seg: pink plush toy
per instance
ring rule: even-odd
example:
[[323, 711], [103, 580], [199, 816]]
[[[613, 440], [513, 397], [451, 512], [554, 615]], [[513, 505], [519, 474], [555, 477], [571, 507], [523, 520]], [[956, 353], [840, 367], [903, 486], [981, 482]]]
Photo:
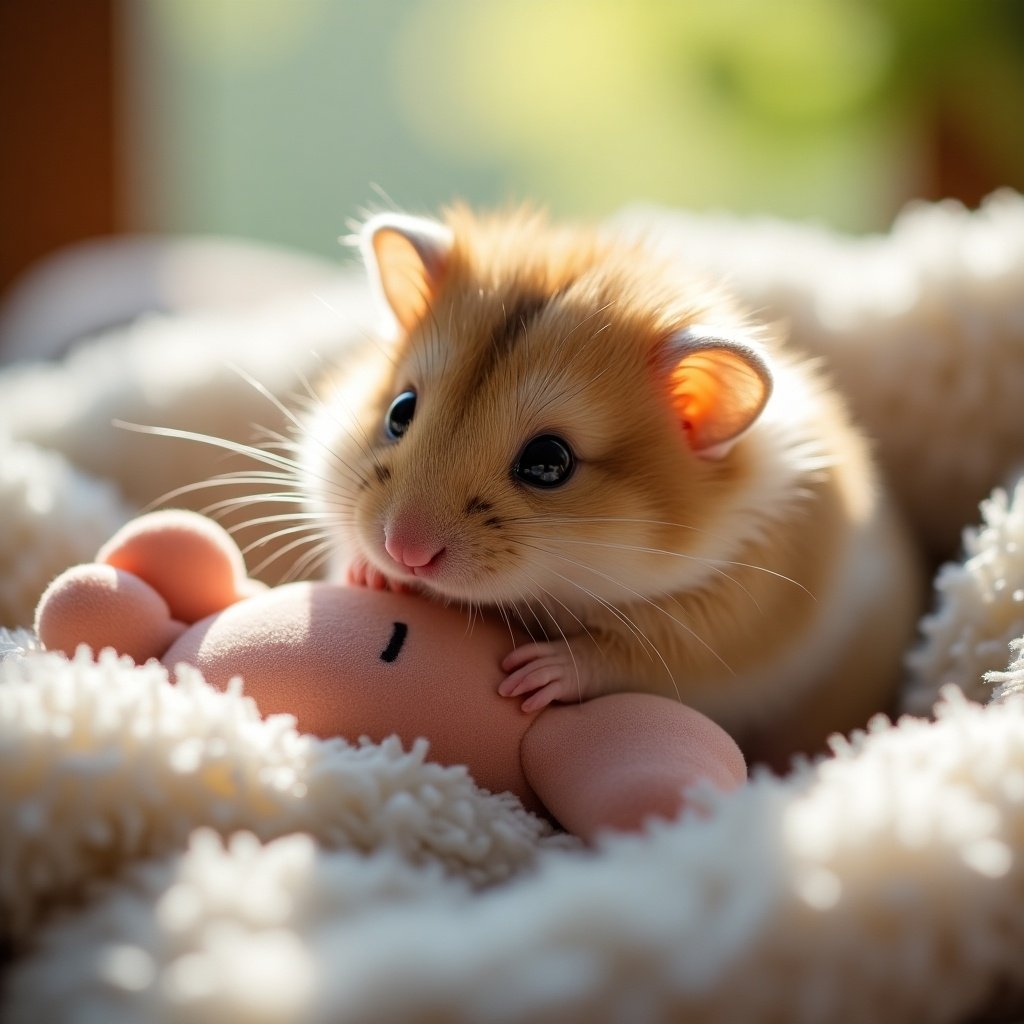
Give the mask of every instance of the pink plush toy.
[[742, 754], [727, 734], [702, 714], [665, 698], [639, 694], [609, 695], [580, 704], [555, 704], [530, 715], [497, 693], [510, 636], [505, 625], [478, 620], [468, 632], [466, 614], [411, 595], [316, 582], [295, 583], [269, 589], [246, 578], [241, 554], [229, 536], [213, 522], [192, 512], [151, 513], [129, 523], [100, 550], [96, 563], [70, 568], [50, 584], [37, 607], [36, 628], [44, 647], [70, 654], [83, 642], [95, 650], [109, 646], [139, 662], [155, 657], [170, 668], [184, 661], [195, 666], [216, 686], [239, 674], [263, 714], [290, 712], [301, 730], [324, 737], [429, 738], [432, 759], [445, 764], [466, 764], [477, 784], [494, 792], [511, 791], [532, 811], [552, 815], [562, 827], [590, 841], [602, 829], [635, 830], [651, 817], [674, 818], [686, 804], [686, 788], [702, 778], [725, 790], [741, 784], [747, 776]]

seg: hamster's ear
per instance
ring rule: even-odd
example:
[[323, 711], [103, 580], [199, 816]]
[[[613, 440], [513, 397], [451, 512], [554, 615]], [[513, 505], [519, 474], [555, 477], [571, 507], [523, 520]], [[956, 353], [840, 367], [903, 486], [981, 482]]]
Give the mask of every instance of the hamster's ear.
[[402, 329], [409, 330], [421, 320], [443, 278], [453, 240], [450, 229], [436, 221], [407, 215], [386, 213], [372, 217], [365, 225], [359, 238], [362, 254], [373, 284], [388, 311]]
[[694, 451], [704, 458], [722, 458], [731, 446], [758, 418], [770, 397], [773, 385], [771, 371], [759, 344], [744, 337], [703, 325], [692, 325], [671, 335], [664, 348], [670, 401]]

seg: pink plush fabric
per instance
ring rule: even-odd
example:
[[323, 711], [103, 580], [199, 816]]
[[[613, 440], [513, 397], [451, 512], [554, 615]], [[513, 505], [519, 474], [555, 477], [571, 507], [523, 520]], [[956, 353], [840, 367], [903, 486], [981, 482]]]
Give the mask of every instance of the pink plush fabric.
[[638, 829], [651, 817], [675, 817], [685, 804], [687, 787], [703, 779], [726, 790], [744, 782], [747, 768], [732, 738], [706, 717], [673, 701], [648, 695], [620, 694], [525, 715], [518, 700], [498, 696], [502, 657], [514, 642], [504, 624], [478, 619], [469, 632], [465, 613], [414, 596], [324, 583], [298, 583], [252, 593], [237, 549], [222, 528], [192, 513], [163, 511], [131, 522], [101, 549], [99, 563], [70, 569], [50, 585], [37, 608], [36, 629], [45, 647], [71, 652], [82, 642], [97, 650], [107, 645], [140, 661], [155, 656], [171, 669], [183, 662], [196, 666], [210, 683], [222, 687], [239, 674], [263, 714], [292, 713], [300, 729], [323, 737], [381, 740], [395, 733], [408, 744], [421, 735], [429, 739], [432, 759], [445, 764], [465, 764], [478, 785], [495, 792], [511, 791], [533, 812], [551, 814], [566, 828], [589, 840], [605, 829]]
[[167, 603], [159, 593], [138, 577], [103, 563], [74, 566], [51, 583], [42, 596], [37, 611], [35, 628], [46, 649], [61, 651], [70, 657], [82, 642], [98, 650], [109, 646], [139, 662], [160, 656], [185, 628], [185, 623], [172, 619]]

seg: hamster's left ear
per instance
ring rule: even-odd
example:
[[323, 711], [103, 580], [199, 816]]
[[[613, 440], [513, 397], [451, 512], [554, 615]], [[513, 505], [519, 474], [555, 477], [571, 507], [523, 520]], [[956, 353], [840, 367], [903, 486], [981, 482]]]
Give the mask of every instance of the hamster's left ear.
[[425, 218], [399, 214], [385, 213], [374, 216], [364, 226], [360, 235], [360, 246], [372, 283], [399, 327], [407, 332], [421, 321], [443, 279], [453, 241], [452, 231], [441, 223]]
[[773, 377], [761, 346], [752, 340], [707, 326], [691, 325], [669, 336], [662, 354], [668, 369], [667, 380], [670, 402], [695, 452], [703, 458], [722, 458], [736, 441], [759, 417], [772, 393]]

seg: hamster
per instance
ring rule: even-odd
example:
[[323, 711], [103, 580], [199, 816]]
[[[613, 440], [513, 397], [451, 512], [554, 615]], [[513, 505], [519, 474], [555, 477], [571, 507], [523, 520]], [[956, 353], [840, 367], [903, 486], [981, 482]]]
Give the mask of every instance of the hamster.
[[485, 216], [456, 205], [437, 220], [399, 214], [377, 214], [364, 225], [358, 241], [387, 322], [385, 340], [369, 349], [364, 363], [329, 377], [305, 426], [301, 462], [312, 513], [328, 521], [339, 557], [334, 572], [359, 585], [406, 589], [506, 620], [511, 634], [500, 692], [532, 713], [552, 701], [581, 701], [613, 691], [647, 691], [679, 700], [711, 716], [756, 755], [778, 760], [797, 750], [816, 750], [830, 732], [857, 727], [889, 703], [918, 613], [918, 581], [913, 555], [882, 489], [865, 440], [819, 369], [786, 348], [773, 329], [755, 324], [724, 290], [633, 242], [588, 227], [557, 226], [530, 209]]

